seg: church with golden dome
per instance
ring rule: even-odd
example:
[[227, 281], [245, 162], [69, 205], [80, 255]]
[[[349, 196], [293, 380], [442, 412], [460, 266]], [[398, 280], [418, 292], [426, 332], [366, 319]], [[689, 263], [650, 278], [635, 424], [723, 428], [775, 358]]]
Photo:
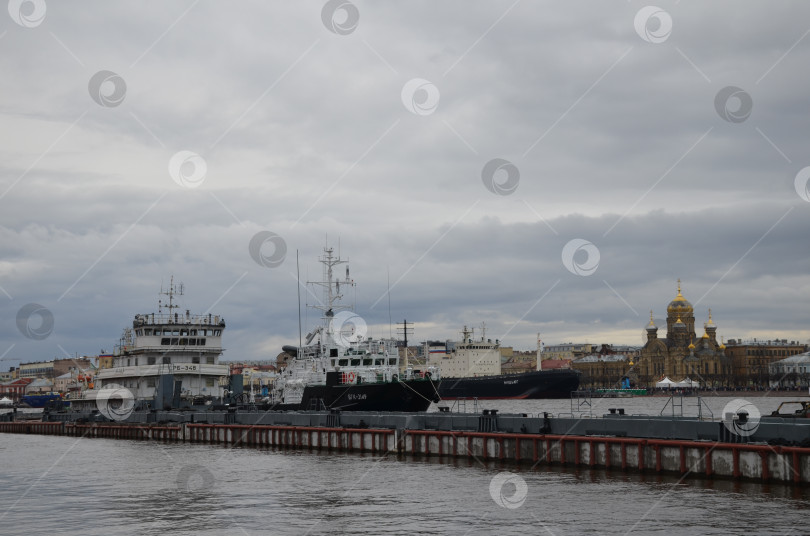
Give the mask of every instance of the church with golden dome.
[[724, 354], [725, 346], [717, 340], [717, 327], [712, 318], [711, 309], [708, 310], [708, 319], [704, 324], [704, 334], [698, 338], [695, 331], [695, 319], [693, 305], [681, 294], [681, 283], [679, 278], [677, 296], [667, 305], [666, 337], [662, 338], [658, 336], [658, 327], [653, 319], [653, 311], [650, 312], [650, 321], [646, 328], [647, 341], [641, 350], [635, 369], [639, 384], [651, 387], [666, 376], [676, 382], [689, 378], [700, 383], [700, 386], [709, 388], [729, 385], [732, 381], [732, 372], [731, 359]]

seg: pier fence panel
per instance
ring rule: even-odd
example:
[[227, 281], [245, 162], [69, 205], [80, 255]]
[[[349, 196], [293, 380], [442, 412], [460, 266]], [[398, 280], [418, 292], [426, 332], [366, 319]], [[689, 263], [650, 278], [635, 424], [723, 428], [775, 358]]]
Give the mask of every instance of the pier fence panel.
[[[248, 422], [226, 424], [222, 422], [122, 423], [13, 421], [0, 423], [0, 433], [54, 435], [78, 437], [181, 442], [237, 446], [375, 453], [381, 455], [392, 453], [418, 456], [459, 457], [484, 461], [499, 461], [526, 464], [554, 464], [712, 477], [721, 477], [803, 484], [810, 482], [810, 448], [751, 443], [672, 439], [502, 432], [492, 429], [510, 421], [487, 420], [484, 427], [487, 431], [479, 430], [480, 421], [473, 417], [458, 417], [459, 424], [473, 429], [451, 430], [445, 426], [449, 420], [436, 418], [437, 429], [421, 429], [371, 427], [368, 423], [377, 421], [377, 416], [342, 420], [344, 424], [359, 423], [359, 427], [297, 425], [292, 422], [313, 423], [326, 422], [320, 414], [308, 414], [286, 419], [290, 424], [256, 424], [260, 417]], [[412, 416], [397, 416], [398, 424], [432, 422]], [[587, 422], [588, 427], [609, 427], [610, 423]]]

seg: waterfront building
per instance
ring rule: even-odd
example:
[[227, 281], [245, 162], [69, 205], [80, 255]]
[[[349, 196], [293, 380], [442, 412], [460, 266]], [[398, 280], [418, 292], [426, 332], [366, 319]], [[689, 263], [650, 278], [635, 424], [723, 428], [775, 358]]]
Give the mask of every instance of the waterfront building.
[[769, 368], [770, 364], [788, 357], [804, 353], [808, 349], [797, 341], [789, 341], [785, 339], [761, 340], [756, 339], [748, 340], [729, 339], [725, 351], [726, 355], [731, 359], [735, 387], [750, 387], [765, 388], [769, 383], [770, 372]]
[[770, 388], [806, 388], [810, 383], [810, 352], [806, 352], [775, 361], [770, 362], [768, 367], [770, 378]]
[[571, 363], [571, 368], [581, 372], [580, 389], [599, 388], [620, 388], [622, 378], [628, 375], [633, 364], [633, 357], [623, 354], [593, 354], [575, 359]]
[[94, 368], [91, 360], [86, 357], [77, 358], [57, 359], [19, 364], [18, 378], [44, 378], [53, 379], [68, 372], [75, 371], [83, 372]]
[[653, 311], [650, 312], [650, 322], [646, 325], [647, 340], [640, 353], [634, 372], [641, 387], [651, 387], [663, 377], [668, 377], [674, 381], [680, 381], [688, 377], [709, 388], [728, 387], [732, 382], [732, 371], [731, 360], [724, 352], [726, 346], [717, 340], [717, 327], [712, 318], [711, 310], [708, 311], [708, 320], [704, 324], [704, 333], [701, 337], [696, 336], [694, 309], [692, 305], [682, 294], [680, 280], [678, 280], [677, 296], [667, 305], [666, 335], [663, 339], [658, 337], [658, 328], [653, 319]]
[[54, 360], [42, 361], [25, 363], [21, 363], [18, 368], [18, 378], [38, 378], [53, 377], [53, 372]]
[[566, 360], [570, 361], [593, 353], [595, 345], [587, 343], [567, 343], [552, 345], [543, 345], [538, 337], [538, 346], [537, 353], [538, 359], [543, 361], [548, 360]]
[[[510, 347], [501, 347], [501, 354], [502, 358], [501, 371], [504, 374], [513, 374], [529, 372], [536, 370], [536, 357], [535, 352], [516, 352]], [[508, 356], [504, 361], [505, 349]]]
[[54, 378], [53, 385], [53, 389], [55, 392], [64, 393], [66, 394], [68, 391], [68, 387], [73, 383], [75, 383], [76, 378], [74, 374], [70, 373], [66, 373], [61, 375]]
[[112, 354], [102, 353], [97, 356], [98, 369], [104, 369], [113, 367], [114, 359], [115, 356]]
[[32, 378], [18, 378], [0, 385], [0, 398], [7, 397], [16, 402], [26, 394], [26, 388], [30, 383], [34, 381]]
[[75, 357], [77, 358], [57, 359], [53, 359], [53, 375], [49, 378], [54, 378], [63, 374], [71, 372], [80, 373], [87, 372], [93, 369], [94, 366], [90, 358], [86, 357]]

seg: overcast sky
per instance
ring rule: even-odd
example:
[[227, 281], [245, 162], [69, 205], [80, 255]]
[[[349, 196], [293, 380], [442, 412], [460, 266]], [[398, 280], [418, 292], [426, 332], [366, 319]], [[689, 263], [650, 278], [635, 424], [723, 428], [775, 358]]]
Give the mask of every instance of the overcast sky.
[[[297, 342], [296, 250], [300, 251], [301, 279], [320, 279], [317, 257], [328, 243], [350, 260], [356, 310], [374, 337], [389, 335], [389, 319], [416, 323], [411, 340], [456, 339], [462, 326], [487, 325], [487, 336], [520, 349], [534, 349], [538, 332], [545, 342], [640, 344], [650, 309], [662, 320], [679, 278], [701, 326], [711, 306], [719, 334], [729, 338], [784, 338], [809, 342], [810, 255], [807, 135], [810, 115], [810, 5], [800, 1], [741, 5], [737, 2], [597, 2], [285, 2], [156, 1], [134, 4], [12, 0], [0, 23], [0, 288], [2, 365], [110, 350], [135, 314], [155, 312], [160, 288], [173, 276], [186, 285], [182, 308], [224, 316], [226, 360], [275, 358], [282, 344]], [[318, 316], [308, 312], [305, 331]]]

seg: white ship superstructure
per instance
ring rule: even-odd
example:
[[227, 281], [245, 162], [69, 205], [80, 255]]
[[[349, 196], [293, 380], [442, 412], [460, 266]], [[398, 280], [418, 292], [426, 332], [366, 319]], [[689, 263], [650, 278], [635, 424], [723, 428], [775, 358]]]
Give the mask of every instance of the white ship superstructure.
[[[354, 287], [355, 283], [349, 276], [349, 269], [346, 265], [345, 279], [337, 279], [334, 269], [348, 262], [335, 255], [332, 248], [326, 247], [319, 261], [323, 266], [323, 280], [309, 283], [323, 288], [323, 300], [320, 304], [310, 306], [323, 312], [322, 325], [308, 333], [303, 347], [285, 346], [284, 350], [293, 356], [277, 379], [271, 394], [271, 403], [280, 405], [303, 404], [306, 409], [320, 409], [334, 398], [327, 373], [333, 374], [337, 373], [335, 385], [347, 388], [344, 401], [341, 397], [338, 403], [344, 405], [355, 403], [372, 403], [370, 392], [366, 388], [388, 384], [400, 384], [409, 387], [401, 382], [416, 379], [439, 379], [439, 370], [434, 368], [417, 373], [410, 367], [401, 373], [397, 341], [390, 339], [374, 339], [366, 336], [366, 325], [362, 318], [353, 312], [353, 306], [340, 304], [344, 292]], [[309, 386], [309, 395], [304, 395]]]
[[426, 348], [426, 353], [429, 357], [429, 365], [440, 368], [441, 378], [461, 378], [496, 375], [501, 374], [501, 363], [500, 342], [486, 339], [485, 327], [482, 325], [482, 335], [480, 340], [474, 340], [474, 331], [464, 326], [462, 333], [462, 340], [454, 343], [450, 342], [446, 343], [444, 353], [439, 352], [435, 347]]
[[109, 386], [122, 387], [132, 393], [133, 401], [151, 401], [156, 395], [160, 378], [166, 375], [173, 375], [172, 390], [179, 389], [178, 396], [183, 403], [203, 403], [222, 397], [229, 373], [229, 366], [219, 364], [218, 360], [223, 351], [222, 336], [225, 329], [225, 321], [219, 316], [210, 314], [194, 315], [187, 310], [183, 313], [175, 311], [179, 306], [174, 303], [175, 296], [182, 295], [182, 285], [175, 286], [172, 279], [168, 290], [160, 293], [169, 296], [168, 304], [159, 304], [159, 313], [135, 315], [132, 327], [125, 328], [119, 343], [115, 348], [112, 367], [100, 369], [96, 374], [93, 389], [87, 389], [79, 393], [80, 400], [70, 401], [73, 407], [83, 410], [83, 402], [94, 402], [99, 391]]

